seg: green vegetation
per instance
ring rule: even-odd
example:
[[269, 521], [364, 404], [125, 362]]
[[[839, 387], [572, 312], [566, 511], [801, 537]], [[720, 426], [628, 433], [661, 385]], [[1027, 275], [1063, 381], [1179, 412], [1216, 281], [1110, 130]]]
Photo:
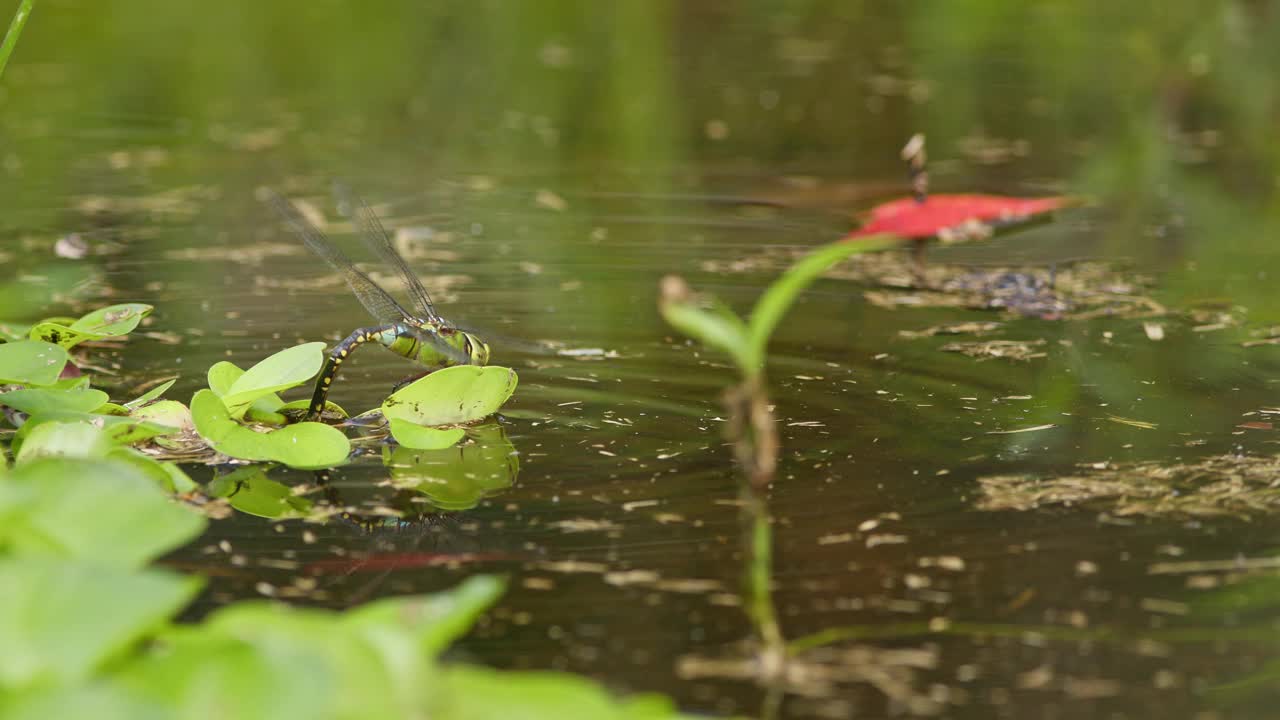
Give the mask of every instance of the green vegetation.
[[441, 664], [437, 657], [502, 594], [502, 581], [478, 575], [445, 594], [382, 600], [343, 613], [295, 609], [268, 602], [243, 602], [224, 608], [197, 624], [174, 624], [174, 619], [200, 590], [201, 580], [147, 565], [198, 535], [207, 521], [194, 511], [165, 497], [141, 471], [117, 459], [66, 457], [23, 459], [0, 480], [0, 579], [6, 589], [0, 603], [0, 716], [6, 720], [57, 717], [142, 718], [356, 718], [428, 716], [438, 718], [673, 718], [670, 704], [650, 696], [617, 703], [595, 685], [571, 676], [552, 673], [502, 673], [466, 666]]
[[[651, 696], [619, 702], [585, 679], [554, 673], [504, 673], [439, 662], [439, 655], [500, 597], [504, 583], [494, 577], [474, 576], [449, 593], [378, 601], [343, 613], [294, 609], [267, 602], [238, 602], [193, 625], [173, 621], [201, 590], [201, 579], [151, 567], [155, 560], [198, 537], [208, 521], [193, 508], [175, 500], [175, 493], [224, 497], [241, 512], [276, 519], [307, 516], [312, 504], [266, 476], [266, 467], [254, 464], [218, 477], [201, 489], [174, 463], [159, 461], [131, 446], [181, 433], [184, 415], [213, 449], [234, 457], [324, 468], [346, 461], [348, 438], [330, 426], [306, 421], [261, 433], [239, 423], [235, 416], [278, 417], [285, 405], [276, 393], [307, 382], [321, 367], [323, 344], [311, 343], [279, 352], [245, 371], [223, 361], [209, 370], [210, 389], [197, 391], [188, 410], [179, 403], [159, 399], [171, 380], [120, 406], [83, 377], [58, 378], [69, 365], [67, 349], [83, 340], [124, 336], [151, 307], [121, 306], [99, 310], [72, 322], [40, 322], [30, 332], [63, 345], [32, 339], [0, 344], [0, 379], [17, 387], [0, 394], [0, 404], [27, 415], [12, 436], [13, 466], [0, 454], [0, 582], [6, 589], [0, 604], [0, 719], [47, 717], [162, 718], [355, 718], [427, 716], [441, 718], [674, 718], [670, 702]], [[421, 427], [412, 421], [472, 422], [494, 412], [515, 390], [515, 373], [504, 368], [456, 368], [442, 380], [409, 386], [387, 407], [414, 411], [394, 418], [400, 433], [431, 450], [389, 449], [386, 459], [399, 483], [411, 488], [416, 482], [413, 469], [462, 439], [471, 430]], [[453, 469], [457, 482], [445, 481], [435, 468], [424, 488], [442, 507], [465, 508], [513, 479], [515, 455], [505, 441], [469, 455]], [[445, 406], [428, 397], [443, 392]]]
[[898, 244], [892, 237], [870, 237], [854, 242], [833, 243], [805, 256], [766, 288], [745, 322], [717, 298], [695, 295], [680, 277], [670, 276], [663, 278], [659, 306], [662, 315], [674, 328], [732, 357], [742, 382], [726, 391], [725, 403], [729, 416], [727, 435], [744, 476], [740, 500], [746, 528], [744, 540], [746, 606], [761, 645], [761, 671], [771, 683], [785, 675], [783, 659], [788, 653], [772, 598], [773, 537], [766, 495], [778, 462], [779, 443], [765, 375], [768, 342], [775, 328], [800, 294], [821, 275], [844, 259], [863, 253], [881, 250]]

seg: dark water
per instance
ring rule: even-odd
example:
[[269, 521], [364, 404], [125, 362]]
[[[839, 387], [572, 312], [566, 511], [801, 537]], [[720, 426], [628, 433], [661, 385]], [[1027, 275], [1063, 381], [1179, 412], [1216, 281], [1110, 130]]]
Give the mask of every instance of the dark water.
[[[768, 366], [784, 444], [779, 476], [769, 495], [776, 522], [776, 602], [788, 638], [840, 627], [857, 636], [813, 657], [811, 671], [830, 680], [820, 691], [787, 693], [780, 710], [788, 718], [924, 714], [976, 718], [1269, 717], [1276, 692], [1275, 514], [1269, 504], [1220, 503], [1205, 512], [1125, 509], [1126, 496], [994, 510], [981, 477], [1081, 474], [1081, 463], [1192, 463], [1219, 456], [1271, 457], [1277, 437], [1264, 423], [1280, 359], [1273, 346], [1240, 346], [1280, 317], [1277, 277], [1277, 8], [1268, 2], [1012, 4], [974, 1], [942, 4], [756, 3], [375, 3], [40, 3], [0, 94], [0, 164], [5, 180], [0, 301], [9, 320], [57, 311], [73, 287], [88, 302], [141, 300], [158, 306], [153, 325], [116, 357], [120, 392], [156, 375], [182, 374], [170, 397], [188, 399], [217, 359], [247, 365], [298, 340], [335, 340], [369, 321], [357, 303], [252, 197], [265, 184], [327, 206], [328, 180], [343, 176], [411, 238], [406, 246], [446, 316], [493, 333], [494, 361], [517, 368], [522, 381], [500, 429], [520, 462], [476, 461], [488, 494], [473, 508], [400, 525], [275, 523], [236, 513], [171, 561], [212, 578], [194, 615], [233, 599], [269, 594], [332, 607], [448, 586], [475, 572], [507, 573], [512, 589], [457, 655], [504, 667], [566, 669], [598, 677], [619, 691], [663, 690], [694, 711], [758, 715], [770, 701], [756, 682], [713, 674], [689, 658], [735, 658], [750, 629], [737, 602], [741, 530], [719, 392], [733, 378], [723, 358], [679, 339], [656, 315], [657, 280], [671, 272], [745, 310], [785, 262], [741, 273], [729, 264], [837, 240], [857, 212], [906, 190], [897, 150], [913, 131], [928, 133], [934, 190], [1087, 195], [1091, 205], [985, 244], [933, 251], [933, 263], [1052, 265], [1084, 258], [1121, 263], [1168, 312], [1152, 319], [1113, 315], [1087, 320], [1010, 319], [997, 338], [1047, 341], [1039, 359], [983, 361], [939, 349], [956, 338], [905, 339], [899, 331], [1001, 317], [965, 309], [878, 309], [864, 299], [865, 284], [827, 278], [805, 295], [779, 330]], [[425, 506], [385, 485], [389, 474], [376, 451], [326, 478], [276, 469], [270, 477], [351, 509]], [[411, 367], [374, 348], [348, 362], [332, 397], [353, 411], [373, 407]], [[577, 360], [531, 353], [528, 344], [547, 339], [617, 355]], [[80, 262], [53, 258], [52, 240], [75, 231], [95, 250]]]

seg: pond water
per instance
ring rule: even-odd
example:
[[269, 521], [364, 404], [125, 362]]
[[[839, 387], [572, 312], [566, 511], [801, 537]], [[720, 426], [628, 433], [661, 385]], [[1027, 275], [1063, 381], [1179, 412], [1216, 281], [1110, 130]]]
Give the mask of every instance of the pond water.
[[[169, 396], [187, 400], [221, 358], [246, 366], [296, 341], [336, 341], [371, 321], [345, 287], [254, 199], [268, 185], [336, 216], [326, 195], [332, 178], [345, 178], [379, 211], [446, 316], [492, 339], [493, 361], [519, 370], [520, 386], [496, 427], [443, 464], [457, 485], [417, 492], [389, 485], [426, 471], [377, 447], [328, 474], [272, 469], [269, 478], [350, 513], [322, 525], [232, 513], [166, 563], [211, 577], [193, 617], [231, 600], [266, 595], [331, 607], [450, 586], [472, 573], [508, 574], [511, 591], [456, 653], [497, 667], [565, 669], [599, 678], [619, 692], [661, 690], [692, 712], [793, 717], [1270, 717], [1278, 655], [1275, 433], [1270, 423], [1280, 351], [1264, 341], [1278, 320], [1277, 183], [1276, 9], [1268, 3], [904, 3], [872, 9], [849, 3], [441, 3], [153, 3], [42, 3], [5, 78], [0, 114], [6, 196], [1, 245], [4, 317], [19, 320], [106, 301], [156, 304], [146, 328], [108, 361], [122, 390], [159, 376], [181, 377]], [[743, 311], [800, 252], [840, 238], [856, 214], [908, 190], [898, 150], [913, 132], [926, 132], [935, 191], [1081, 195], [1088, 204], [986, 242], [931, 250], [931, 267], [1033, 267], [1065, 273], [1085, 260], [1110, 264], [1115, 295], [1144, 298], [1088, 317], [1024, 317], [958, 307], [875, 304], [875, 292], [904, 297], [847, 267], [805, 293], [770, 345], [769, 376], [784, 448], [769, 499], [775, 530], [775, 601], [788, 639], [829, 631], [843, 639], [817, 652], [780, 700], [734, 666], [751, 631], [738, 597], [743, 560], [736, 471], [724, 439], [723, 388], [734, 379], [726, 359], [678, 336], [657, 315], [658, 280], [673, 272]], [[373, 347], [348, 362], [330, 398], [354, 411], [374, 407], [413, 366]], [[1035, 342], [1029, 359], [971, 357], [942, 346], [995, 339]], [[932, 326], [1000, 321], [989, 336], [908, 336]], [[89, 243], [86, 259], [55, 258], [52, 242], [72, 232]], [[535, 351], [540, 340], [602, 351], [571, 358]], [[189, 466], [197, 480], [225, 470]]]

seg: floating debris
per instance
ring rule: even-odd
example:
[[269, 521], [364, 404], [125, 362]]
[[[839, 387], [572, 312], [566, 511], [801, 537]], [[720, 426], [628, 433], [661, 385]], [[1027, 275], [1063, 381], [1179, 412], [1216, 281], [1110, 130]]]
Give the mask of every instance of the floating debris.
[[1039, 350], [1047, 342], [1043, 339], [1029, 341], [1007, 340], [974, 341], [970, 342], [955, 342], [944, 345], [940, 349], [945, 352], [956, 352], [982, 360], [999, 359], [1026, 361], [1037, 358], [1047, 357], [1047, 353]]
[[1107, 417], [1108, 420], [1116, 423], [1144, 429], [1155, 429], [1159, 426], [1154, 423], [1108, 414]]
[[919, 330], [900, 330], [898, 334], [902, 338], [915, 339], [943, 335], [966, 335], [983, 336], [993, 333], [1003, 326], [1002, 322], [988, 321], [986, 322], [968, 322], [956, 323], [933, 326]]
[[1080, 473], [1054, 478], [1046, 478], [1029, 475], [1005, 475], [979, 478], [983, 496], [978, 505], [983, 510], [1028, 510], [1057, 506], [1087, 506], [1119, 516], [1243, 516], [1280, 511], [1280, 456], [1259, 457], [1235, 455], [1220, 455], [1189, 463], [1166, 464], [1151, 462], [1117, 465], [1102, 464], [1082, 467]]
[[[1052, 267], [1022, 266], [980, 267], [934, 264], [919, 268], [907, 253], [880, 252], [859, 255], [826, 273], [825, 277], [849, 280], [881, 288], [863, 293], [872, 305], [887, 308], [958, 308], [1000, 311], [1049, 319], [1085, 319], [1102, 316], [1150, 319], [1167, 315], [1169, 310], [1146, 294], [1155, 283], [1150, 277], [1123, 272], [1110, 263], [1087, 261], [1059, 264]], [[805, 249], [771, 248], [755, 256], [731, 261], [711, 261], [702, 263], [703, 270], [720, 273], [777, 272], [793, 263]]]

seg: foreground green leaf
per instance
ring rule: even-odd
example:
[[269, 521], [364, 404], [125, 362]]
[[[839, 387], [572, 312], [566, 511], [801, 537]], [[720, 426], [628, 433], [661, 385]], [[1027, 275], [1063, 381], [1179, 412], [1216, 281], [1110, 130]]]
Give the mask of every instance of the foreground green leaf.
[[239, 459], [277, 462], [299, 468], [314, 468], [331, 467], [345, 461], [350, 452], [350, 441], [339, 431], [322, 423], [305, 422], [264, 433], [260, 433], [241, 425], [231, 418], [222, 400], [209, 390], [201, 390], [192, 398], [191, 411], [196, 431], [217, 451]]
[[53, 718], [91, 718], [95, 720], [171, 720], [172, 714], [157, 703], [145, 701], [118, 685], [104, 682], [95, 683], [76, 687], [45, 687], [38, 690], [10, 696], [8, 704], [0, 710], [0, 720], [49, 720]]
[[7, 558], [0, 565], [0, 625], [0, 686], [15, 688], [40, 682], [64, 684], [83, 680], [110, 659], [121, 654], [173, 616], [194, 597], [202, 582], [198, 578], [178, 576], [156, 570], [136, 571], [75, 562], [50, 563], [40, 559]]
[[431, 373], [388, 397], [382, 404], [382, 412], [388, 420], [401, 419], [418, 425], [433, 426], [466, 424], [477, 421], [495, 413], [512, 395], [518, 383], [518, 376], [513, 369], [497, 366], [485, 367], [467, 365], [444, 368]]
[[16, 467], [0, 487], [0, 552], [7, 548], [13, 553], [90, 560], [102, 566], [137, 567], [195, 538], [205, 527], [204, 518], [186, 507], [180, 506], [156, 490], [153, 480], [128, 465], [111, 459], [85, 460], [62, 458], [41, 458]]
[[616, 699], [600, 686], [587, 679], [565, 673], [547, 672], [506, 672], [470, 666], [451, 666], [443, 669], [446, 692], [441, 693], [434, 716], [454, 720], [563, 720], [580, 718], [584, 720], [655, 720], [681, 717], [670, 701], [655, 695], [645, 695], [624, 699]]
[[26, 340], [0, 344], [0, 383], [14, 383], [26, 385], [49, 385], [58, 380], [59, 375], [69, 359], [66, 350], [58, 346], [37, 340]]

